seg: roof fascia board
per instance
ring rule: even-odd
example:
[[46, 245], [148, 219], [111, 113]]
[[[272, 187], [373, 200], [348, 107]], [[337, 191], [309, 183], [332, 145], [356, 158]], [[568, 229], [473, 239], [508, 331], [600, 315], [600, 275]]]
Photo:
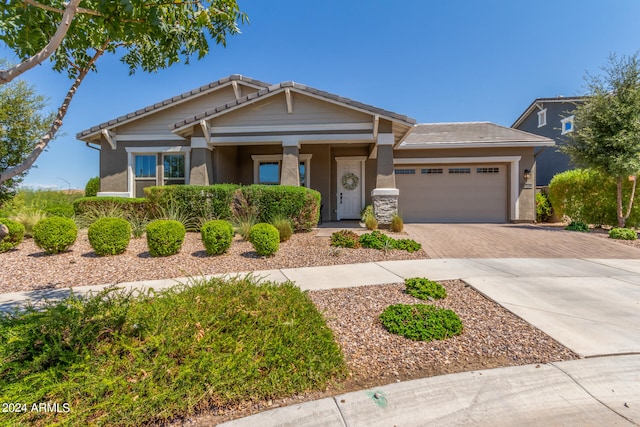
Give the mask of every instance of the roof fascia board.
[[405, 150], [436, 149], [461, 148], [488, 148], [499, 147], [501, 148], [508, 147], [512, 148], [525, 147], [554, 146], [555, 142], [551, 140], [549, 141], [532, 142], [528, 141], [516, 142], [518, 141], [510, 142], [478, 143], [469, 142], [461, 143], [425, 143], [422, 145], [413, 144], [409, 145], [403, 144], [398, 147], [398, 149]]

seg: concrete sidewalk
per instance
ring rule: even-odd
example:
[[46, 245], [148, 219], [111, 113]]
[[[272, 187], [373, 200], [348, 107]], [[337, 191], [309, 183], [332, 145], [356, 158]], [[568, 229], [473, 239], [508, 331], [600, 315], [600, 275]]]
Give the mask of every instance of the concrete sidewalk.
[[[432, 259], [257, 271], [254, 275], [279, 282], [290, 280], [305, 290], [360, 286], [401, 282], [404, 278], [420, 276], [435, 280], [462, 279], [479, 291], [587, 359], [542, 365], [523, 366], [454, 374], [395, 384], [273, 410], [225, 424], [229, 426], [293, 426], [422, 425], [434, 423], [438, 425], [640, 425], [640, 260], [614, 259], [552, 259], [507, 258], [503, 259]], [[0, 310], [8, 310], [29, 300], [37, 302], [41, 298], [62, 298], [70, 292], [67, 288], [0, 295]], [[185, 278], [117, 284], [132, 289], [159, 289], [190, 281]], [[75, 288], [77, 294], [99, 291], [107, 285]]]

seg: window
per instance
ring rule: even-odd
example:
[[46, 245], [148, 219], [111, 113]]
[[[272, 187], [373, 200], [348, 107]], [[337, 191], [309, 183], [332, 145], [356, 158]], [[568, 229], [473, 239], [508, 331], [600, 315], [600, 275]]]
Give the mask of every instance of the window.
[[164, 183], [165, 185], [174, 184], [185, 184], [185, 154], [165, 154], [163, 157], [163, 169]]
[[280, 183], [280, 162], [277, 161], [273, 162], [264, 161], [259, 163], [258, 174], [258, 184], [276, 185]]
[[424, 174], [443, 174], [443, 169], [441, 168], [424, 168], [426, 169], [421, 169], [421, 173]]
[[568, 117], [561, 120], [561, 134], [564, 135], [568, 133], [573, 132], [574, 126], [574, 117], [573, 115]]
[[497, 167], [490, 167], [486, 168], [477, 168], [476, 173], [479, 174], [498, 174], [499, 172], [499, 168]]
[[537, 113], [538, 117], [538, 128], [545, 126], [547, 123], [546, 112], [547, 114], [547, 108], [543, 109]]
[[135, 155], [135, 177], [143, 179], [155, 179], [156, 175], [156, 155], [155, 154], [151, 155]]
[[299, 175], [300, 185], [306, 187], [306, 164], [304, 161], [300, 161], [299, 164]]
[[415, 169], [395, 169], [394, 171], [396, 175], [414, 175], [415, 173]]
[[470, 168], [449, 168], [448, 171], [449, 174], [470, 174], [471, 172]]

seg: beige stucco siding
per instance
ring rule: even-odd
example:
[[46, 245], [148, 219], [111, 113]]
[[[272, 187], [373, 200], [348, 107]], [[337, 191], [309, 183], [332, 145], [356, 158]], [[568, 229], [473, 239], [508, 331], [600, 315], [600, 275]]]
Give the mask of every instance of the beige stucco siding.
[[222, 126], [247, 126], [282, 125], [313, 124], [348, 123], [372, 123], [371, 116], [367, 114], [362, 113], [333, 104], [317, 100], [311, 97], [293, 93], [292, 98], [293, 113], [288, 113], [285, 94], [281, 93], [213, 119], [211, 125], [215, 127]]

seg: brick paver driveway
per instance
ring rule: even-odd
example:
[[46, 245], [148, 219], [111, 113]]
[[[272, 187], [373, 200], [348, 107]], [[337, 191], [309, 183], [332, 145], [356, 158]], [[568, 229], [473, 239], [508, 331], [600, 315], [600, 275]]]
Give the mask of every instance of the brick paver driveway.
[[405, 224], [405, 230], [412, 238], [421, 243], [430, 258], [636, 258], [640, 258], [640, 250], [623, 244], [585, 233], [571, 232], [560, 229], [545, 228], [532, 225], [504, 224], [419, 224]]

